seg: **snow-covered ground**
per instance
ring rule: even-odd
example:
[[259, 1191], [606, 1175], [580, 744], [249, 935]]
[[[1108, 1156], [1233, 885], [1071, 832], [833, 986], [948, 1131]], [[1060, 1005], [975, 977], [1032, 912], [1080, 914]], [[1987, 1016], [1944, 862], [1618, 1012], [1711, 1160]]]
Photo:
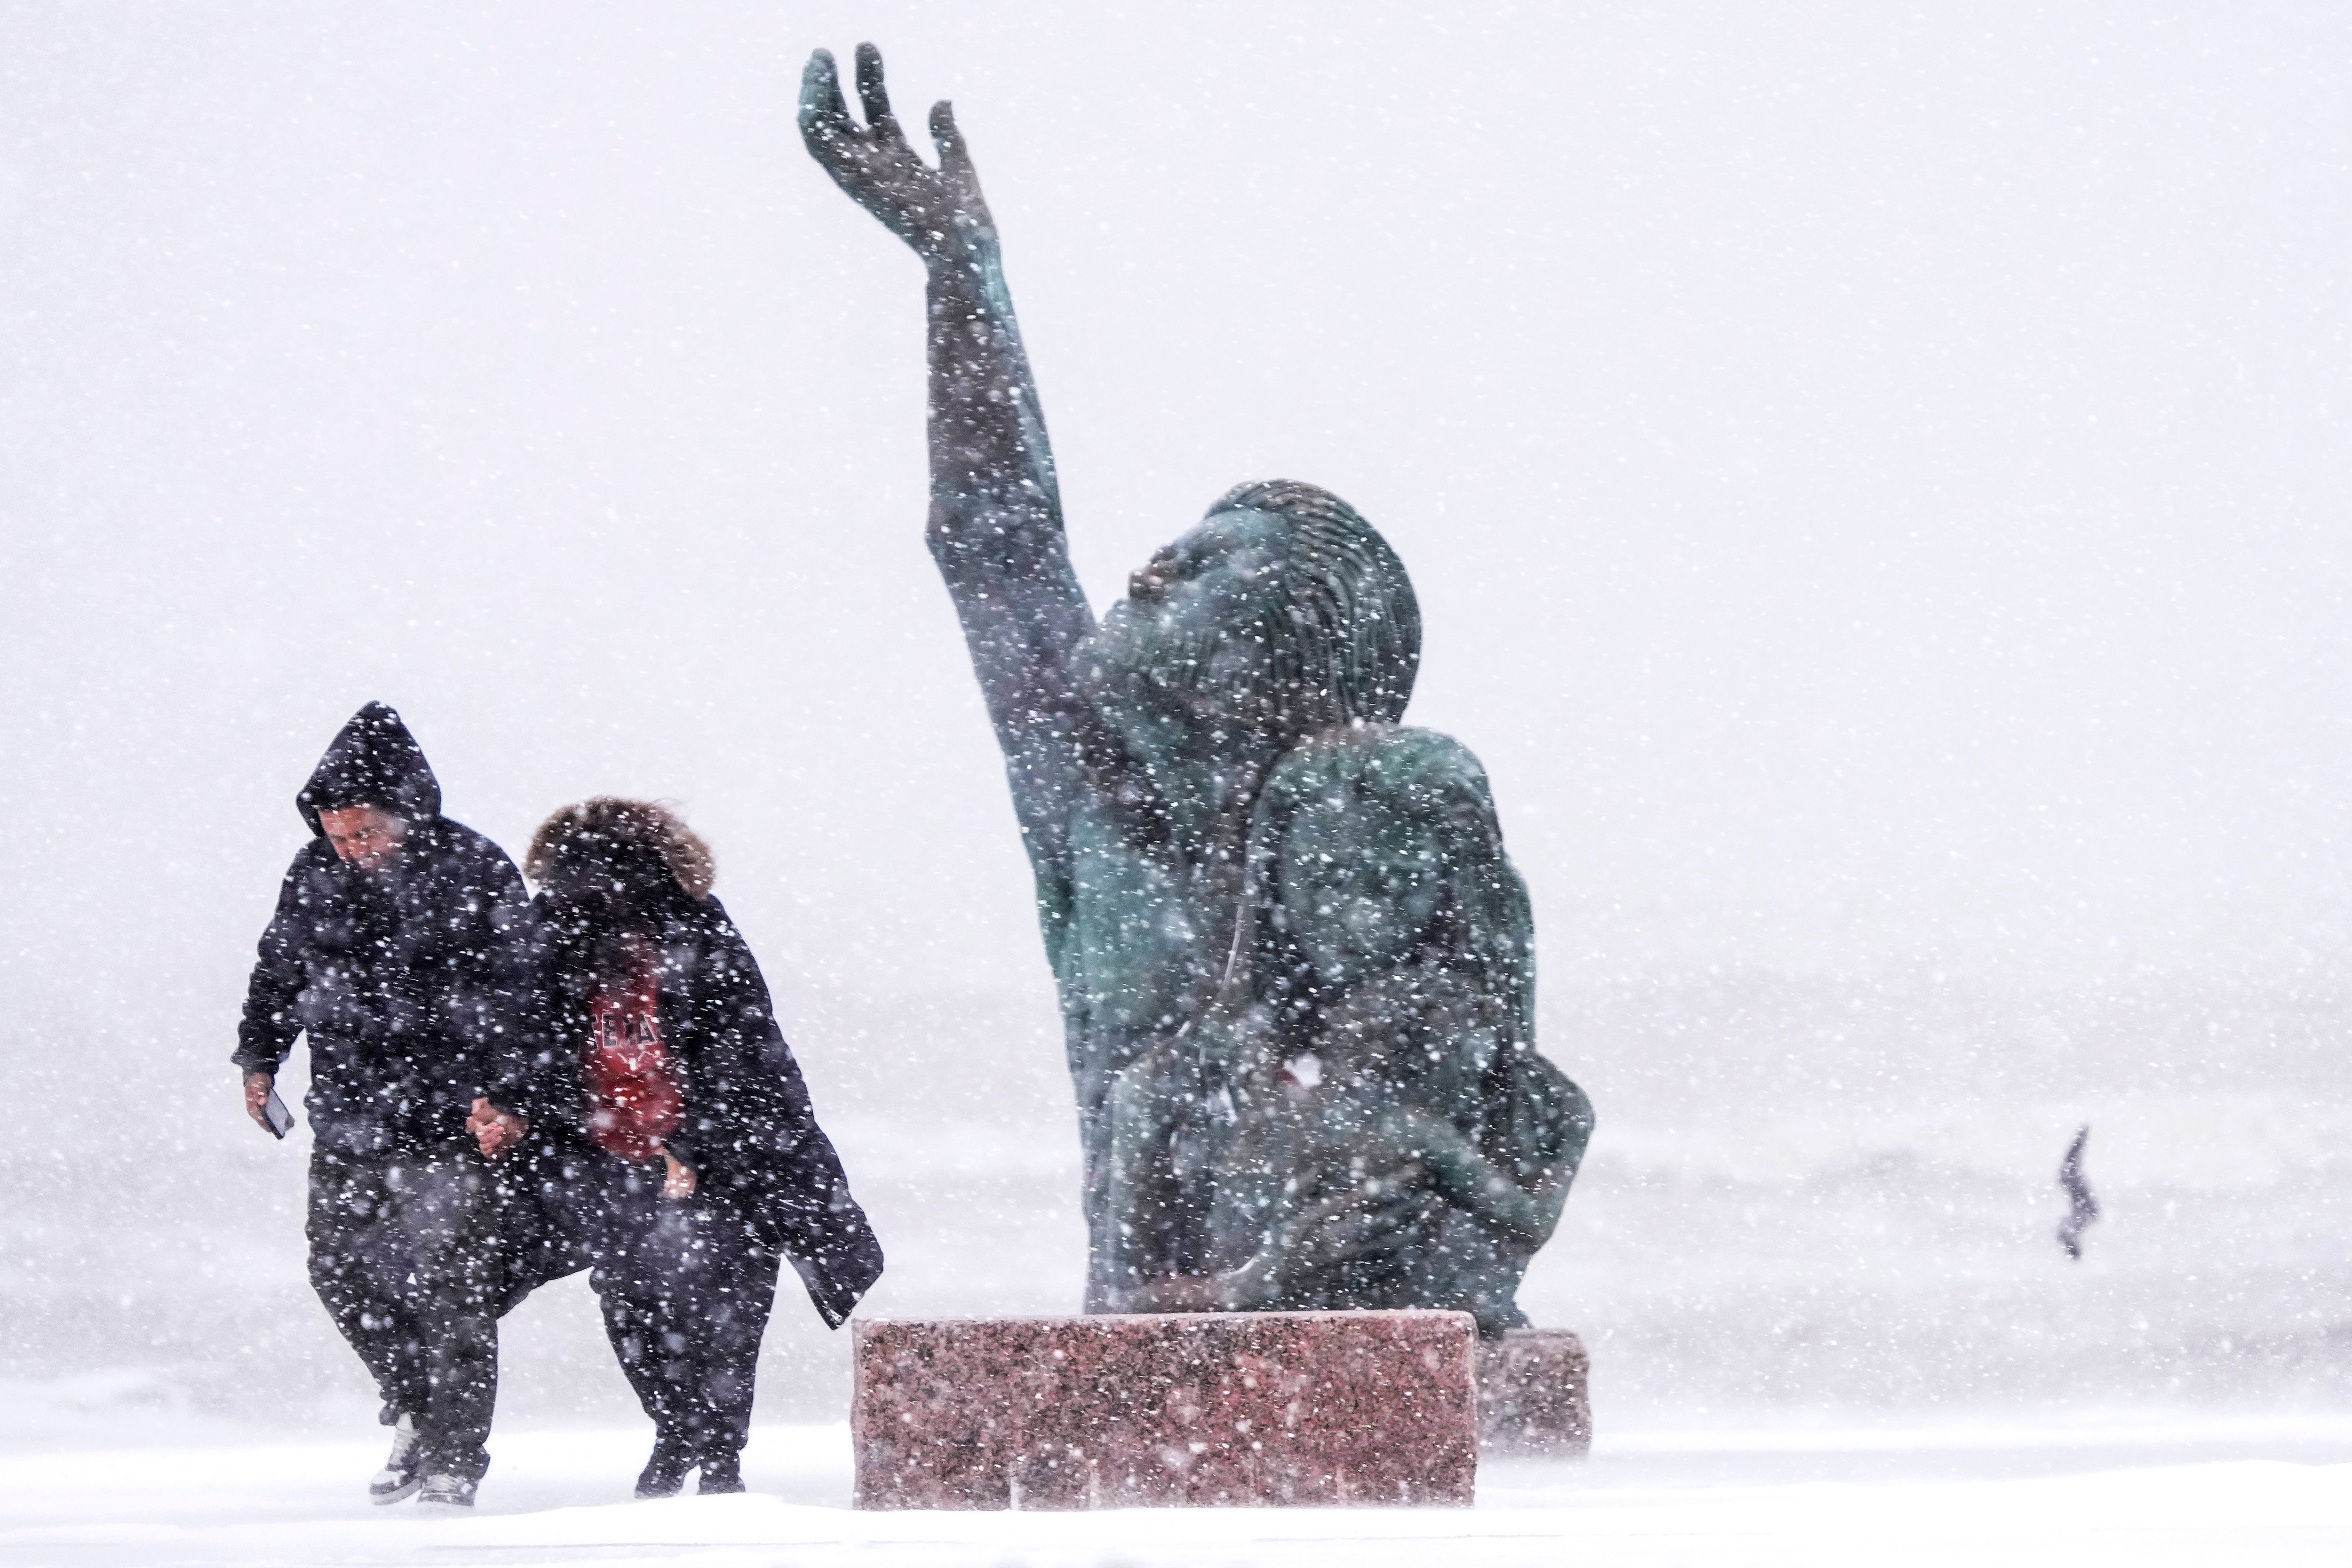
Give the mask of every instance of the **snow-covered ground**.
[[1083, 1515], [856, 1512], [848, 1509], [849, 1448], [844, 1426], [762, 1426], [747, 1455], [748, 1496], [624, 1502], [644, 1440], [635, 1429], [505, 1434], [474, 1517], [422, 1517], [411, 1504], [375, 1510], [359, 1494], [378, 1444], [223, 1442], [16, 1455], [0, 1470], [0, 1562], [67, 1565], [609, 1563], [1143, 1564], [1559, 1565], [1953, 1564], [2339, 1565], [2352, 1558], [2352, 1419], [1847, 1427], [1768, 1426], [1604, 1436], [1590, 1462], [1492, 1461], [1483, 1468], [1476, 1509], [1126, 1511]]

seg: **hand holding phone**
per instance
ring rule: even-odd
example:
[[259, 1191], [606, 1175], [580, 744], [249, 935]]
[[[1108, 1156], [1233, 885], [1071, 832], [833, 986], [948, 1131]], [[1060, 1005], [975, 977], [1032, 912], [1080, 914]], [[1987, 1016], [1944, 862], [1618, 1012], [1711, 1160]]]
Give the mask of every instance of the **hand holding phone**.
[[257, 1071], [247, 1075], [245, 1083], [246, 1109], [256, 1122], [281, 1142], [297, 1123], [295, 1118], [276, 1091], [273, 1074]]

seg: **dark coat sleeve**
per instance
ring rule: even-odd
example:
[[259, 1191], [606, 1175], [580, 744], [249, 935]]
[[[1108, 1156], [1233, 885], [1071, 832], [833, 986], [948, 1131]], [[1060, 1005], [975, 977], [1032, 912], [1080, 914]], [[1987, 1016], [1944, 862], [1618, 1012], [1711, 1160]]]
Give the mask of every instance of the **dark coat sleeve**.
[[468, 886], [473, 927], [464, 951], [469, 973], [457, 1002], [458, 1016], [453, 1021], [477, 1064], [478, 1085], [486, 1094], [505, 1070], [509, 1042], [520, 1032], [528, 994], [530, 897], [520, 873], [504, 851], [484, 837], [475, 846], [476, 863]]
[[289, 1055], [302, 1027], [295, 1007], [306, 981], [303, 955], [308, 941], [310, 914], [304, 894], [321, 842], [315, 840], [298, 852], [282, 880], [273, 917], [260, 939], [232, 1060], [242, 1073], [276, 1072]]
[[485, 1050], [485, 1096], [495, 1108], [522, 1117], [537, 1131], [576, 1136], [584, 1132], [586, 1110], [578, 1045], [583, 1026], [553, 922], [546, 918], [544, 895], [517, 914], [506, 945], [506, 1005], [499, 1030]]
[[689, 1048], [680, 1053], [686, 1116], [668, 1145], [701, 1179], [738, 1193], [761, 1240], [790, 1258], [827, 1325], [837, 1328], [882, 1272], [883, 1254], [864, 1212], [852, 1195], [837, 1153], [817, 1121], [803, 1076], [776, 1023], [765, 982], [747, 944], [713, 900], [714, 918], [690, 997]]
[[501, 1016], [483, 1054], [486, 1098], [497, 1108], [523, 1117], [527, 1130], [521, 1147], [507, 1152], [493, 1166], [508, 1202], [499, 1227], [506, 1278], [500, 1314], [522, 1301], [538, 1286], [588, 1267], [591, 1261], [579, 1185], [585, 1110], [578, 1056], [579, 1029], [564, 1027], [569, 1010], [552, 934], [536, 900], [517, 911], [507, 931], [503, 954], [506, 972]]

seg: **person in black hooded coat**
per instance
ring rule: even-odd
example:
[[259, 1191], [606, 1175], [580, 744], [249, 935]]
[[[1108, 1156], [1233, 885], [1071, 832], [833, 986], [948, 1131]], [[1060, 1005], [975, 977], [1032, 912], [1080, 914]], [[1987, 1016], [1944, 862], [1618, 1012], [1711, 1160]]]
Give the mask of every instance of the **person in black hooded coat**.
[[234, 1061], [246, 1076], [247, 1108], [257, 1119], [299, 1034], [310, 1039], [310, 1085], [304, 1101], [314, 1133], [307, 1215], [310, 1278], [321, 1301], [377, 1384], [395, 1440], [392, 1458], [369, 1488], [373, 1500], [391, 1503], [424, 1487], [429, 1501], [466, 1506], [488, 1463], [485, 1445], [496, 1394], [497, 1317], [515, 1286], [499, 1251], [499, 1194], [467, 1127], [469, 1114], [489, 1081], [489, 1052], [507, 1016], [527, 894], [512, 861], [488, 838], [440, 815], [440, 787], [417, 744], [394, 710], [372, 701], [345, 724], [296, 799], [312, 837], [287, 870], [251, 978]]
[[883, 1270], [881, 1249], [821, 1127], [751, 952], [715, 896], [708, 847], [661, 805], [601, 797], [556, 812], [536, 834], [525, 865], [541, 889], [532, 907], [533, 945], [522, 1018], [477, 1124], [486, 1153], [525, 1148], [541, 1196], [566, 1209], [593, 1263], [592, 1279], [615, 1354], [657, 1432], [654, 1452], [638, 1482], [639, 1496], [672, 1496], [698, 1467], [702, 1493], [741, 1490], [738, 1457], [748, 1435], [758, 1354], [782, 1259], [790, 1259], [827, 1326], [837, 1328]]

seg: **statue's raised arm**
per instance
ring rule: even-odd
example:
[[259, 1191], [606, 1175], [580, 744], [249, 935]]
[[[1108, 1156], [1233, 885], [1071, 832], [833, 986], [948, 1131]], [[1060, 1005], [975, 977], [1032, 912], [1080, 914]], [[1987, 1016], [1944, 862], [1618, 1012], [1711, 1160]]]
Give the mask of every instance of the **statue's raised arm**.
[[807, 149], [838, 185], [915, 251], [927, 268], [930, 547], [953, 597], [993, 723], [1004, 747], [1024, 834], [1042, 877], [1057, 874], [1067, 849], [1056, 826], [1093, 737], [1073, 733], [1084, 709], [1072, 693], [1071, 654], [1094, 625], [1068, 558], [1052, 450], [1002, 267], [998, 237], [950, 103], [935, 103], [929, 117], [940, 166], [930, 167], [910, 144], [889, 106], [879, 51], [867, 43], [856, 49], [857, 90], [866, 123], [859, 127], [845, 101], [833, 56], [819, 49], [805, 68], [798, 118]]

